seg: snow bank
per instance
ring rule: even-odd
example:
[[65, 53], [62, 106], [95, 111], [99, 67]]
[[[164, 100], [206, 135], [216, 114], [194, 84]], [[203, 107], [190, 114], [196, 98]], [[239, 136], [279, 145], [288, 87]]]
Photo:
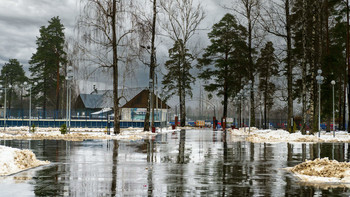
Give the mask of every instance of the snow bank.
[[107, 135], [104, 129], [97, 129], [77, 128], [71, 129], [70, 133], [64, 135], [60, 132], [58, 128], [39, 128], [33, 133], [28, 133], [28, 127], [24, 128], [18, 128], [12, 127], [7, 129], [5, 132], [0, 132], [0, 139], [4, 139], [11, 140], [15, 139], [22, 140], [29, 140], [27, 139], [36, 140], [44, 140], [42, 139], [51, 140], [57, 140], [76, 141], [80, 141], [94, 139], [104, 139], [127, 140], [138, 140], [150, 138], [157, 134], [155, 133], [148, 132], [144, 132], [141, 130], [132, 129], [130, 128], [126, 129], [122, 129], [120, 134], [116, 135], [111, 130], [111, 135]]
[[339, 162], [335, 160], [330, 160], [327, 158], [320, 159], [318, 158], [312, 161], [307, 160], [303, 163], [299, 164], [292, 168], [288, 168], [286, 169], [292, 172], [303, 182], [308, 182], [314, 184], [350, 184], [350, 163], [344, 162]]
[[235, 129], [228, 128], [227, 130], [231, 132], [231, 134], [236, 136], [237, 135], [250, 135], [248, 134], [253, 133], [257, 131], [258, 129], [255, 127], [251, 127], [250, 129], [250, 133], [249, 131], [249, 127], [244, 128], [244, 127]]
[[321, 132], [321, 137], [319, 138], [317, 133], [313, 135], [303, 135], [299, 132], [294, 133], [290, 133], [284, 130], [259, 130], [255, 128], [251, 128], [250, 134], [247, 127], [245, 132], [243, 127], [239, 129], [229, 129], [233, 137], [238, 136], [236, 135], [247, 136], [244, 140], [256, 143], [268, 143], [291, 142], [305, 142], [314, 143], [321, 142], [321, 143], [325, 142], [332, 143], [332, 142], [337, 143], [337, 142], [341, 143], [350, 142], [350, 135], [346, 132], [336, 132], [336, 136], [334, 138], [332, 133]]
[[51, 163], [48, 161], [43, 161], [37, 160], [35, 155], [32, 151], [28, 150], [21, 150], [19, 149], [2, 146], [0, 146], [0, 174], [1, 176], [16, 173], [21, 171], [24, 170], [35, 167], [48, 164]]

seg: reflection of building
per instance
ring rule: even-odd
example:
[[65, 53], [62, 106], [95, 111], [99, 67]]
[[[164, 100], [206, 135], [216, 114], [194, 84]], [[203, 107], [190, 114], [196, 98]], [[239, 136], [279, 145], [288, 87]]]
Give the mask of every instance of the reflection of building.
[[[81, 117], [84, 116], [88, 116], [92, 118], [104, 118], [108, 115], [111, 115], [113, 112], [113, 90], [96, 90], [89, 94], [80, 94], [77, 99], [75, 103], [76, 115]], [[128, 121], [143, 121], [146, 113], [148, 97], [149, 97], [149, 93], [148, 89], [138, 88], [132, 88], [128, 89], [121, 89], [117, 92], [122, 95], [122, 97], [119, 102], [122, 109], [121, 112], [121, 120]], [[166, 121], [167, 107], [169, 108], [162, 100], [154, 95], [158, 99], [155, 99], [154, 103], [155, 113], [154, 111], [155, 121]], [[157, 108], [157, 103], [158, 105], [158, 111]]]

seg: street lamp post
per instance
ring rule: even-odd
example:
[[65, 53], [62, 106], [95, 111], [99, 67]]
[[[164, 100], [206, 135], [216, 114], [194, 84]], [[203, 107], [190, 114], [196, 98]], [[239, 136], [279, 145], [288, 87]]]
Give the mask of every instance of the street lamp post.
[[70, 132], [71, 120], [71, 93], [70, 82], [72, 81], [73, 77], [73, 68], [72, 66], [68, 66], [67, 69], [66, 82], [67, 80], [67, 96], [66, 113], [66, 125], [68, 129], [68, 132]]
[[250, 134], [251, 122], [251, 105], [250, 107], [251, 103], [251, 100], [250, 95], [252, 90], [251, 85], [252, 85], [252, 81], [250, 80], [248, 81], [247, 92], [248, 93], [247, 96], [249, 97], [248, 106], [249, 110], [248, 108], [249, 112], [249, 132]]
[[320, 68], [318, 71], [318, 76], [317, 74], [316, 78], [319, 88], [319, 107], [318, 128], [319, 130], [318, 137], [320, 137], [321, 123], [321, 113], [320, 115], [321, 111], [321, 84], [323, 83], [324, 77], [320, 74], [322, 74], [322, 70]]
[[244, 132], [246, 132], [246, 127], [244, 119], [245, 119], [245, 108], [246, 110], [245, 101], [245, 97], [247, 94], [246, 95], [247, 91], [246, 93], [247, 87], [247, 85], [245, 85], [242, 90], [242, 96], [244, 108], [243, 109], [243, 120]]
[[333, 137], [335, 137], [335, 120], [334, 105], [334, 89], [335, 81], [333, 80], [331, 81], [332, 87], [332, 96], [333, 100], [332, 98], [333, 102], [333, 111], [332, 109], [333, 115]]
[[[26, 86], [28, 85], [29, 91], [30, 92], [29, 99], [29, 126], [28, 124], [29, 128], [29, 132], [32, 132], [30, 131], [31, 125], [31, 118], [32, 120], [31, 115], [31, 93], [32, 85], [27, 83], [28, 82], [24, 82], [25, 87]], [[34, 86], [38, 85], [37, 84], [37, 82], [34, 82]]]
[[[0, 84], [1, 92], [2, 94], [2, 89], [3, 89], [5, 94], [4, 97], [4, 130], [6, 130], [6, 126], [7, 112], [7, 88], [12, 88], [12, 86], [10, 83], [7, 87], [6, 84], [4, 87]], [[0, 82], [1, 84], [2, 82], [2, 80], [0, 80]]]

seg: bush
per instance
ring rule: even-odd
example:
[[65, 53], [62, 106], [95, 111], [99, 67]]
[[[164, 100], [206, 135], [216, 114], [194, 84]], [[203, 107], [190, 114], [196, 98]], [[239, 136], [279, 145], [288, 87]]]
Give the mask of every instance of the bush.
[[62, 124], [60, 128], [61, 135], [62, 134], [66, 134], [67, 132], [67, 128], [66, 124]]
[[32, 124], [31, 128], [31, 132], [34, 133], [36, 129], [36, 128], [35, 124]]

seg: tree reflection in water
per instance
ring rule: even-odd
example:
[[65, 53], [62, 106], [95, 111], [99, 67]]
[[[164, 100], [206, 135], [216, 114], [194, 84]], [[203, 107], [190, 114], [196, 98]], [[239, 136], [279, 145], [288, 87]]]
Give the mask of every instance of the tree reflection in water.
[[[1, 141], [2, 144], [16, 148], [31, 148], [39, 160], [51, 160], [51, 165], [0, 179], [0, 189], [5, 197], [19, 191], [33, 192], [33, 196], [165, 196], [279, 196], [350, 195], [349, 188], [338, 188], [330, 190], [302, 184], [290, 173], [283, 169], [287, 167], [292, 167], [302, 162], [306, 159], [313, 160], [319, 156], [333, 158], [338, 161], [349, 161], [349, 144], [327, 143], [320, 144], [310, 143], [251, 143], [243, 140], [233, 141], [233, 136], [228, 132], [205, 130], [182, 130], [177, 132], [161, 134], [152, 139], [134, 141], [92, 140], [81, 142], [49, 141], [23, 141], [17, 140]], [[24, 179], [20, 184], [8, 181], [8, 179]], [[23, 177], [28, 173], [31, 172], [30, 177]]]

